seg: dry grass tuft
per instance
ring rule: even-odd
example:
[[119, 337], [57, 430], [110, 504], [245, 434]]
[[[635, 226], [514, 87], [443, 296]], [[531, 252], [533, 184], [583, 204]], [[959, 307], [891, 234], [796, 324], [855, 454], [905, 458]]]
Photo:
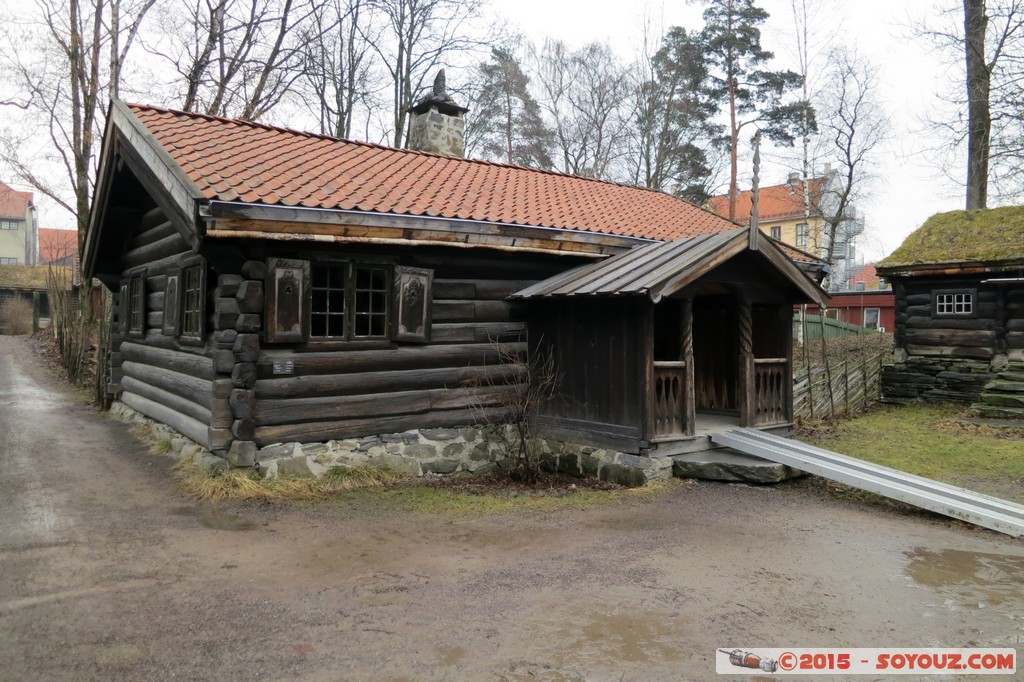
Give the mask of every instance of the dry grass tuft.
[[33, 333], [33, 308], [31, 302], [16, 295], [11, 297], [7, 297], [0, 300], [0, 325], [4, 326], [6, 335], [25, 335]]
[[371, 488], [385, 488], [404, 481], [407, 477], [392, 470], [369, 466], [349, 468], [335, 467], [319, 478], [305, 478], [279, 477], [265, 480], [256, 471], [239, 469], [208, 471], [191, 459], [185, 459], [175, 466], [175, 473], [185, 490], [198, 499], [213, 501], [251, 500], [257, 499], [281, 501], [321, 500], [342, 492]]

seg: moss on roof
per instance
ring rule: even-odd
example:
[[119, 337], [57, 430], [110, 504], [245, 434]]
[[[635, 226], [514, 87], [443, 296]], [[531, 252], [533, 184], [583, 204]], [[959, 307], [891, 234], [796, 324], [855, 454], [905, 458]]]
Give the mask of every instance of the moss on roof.
[[987, 261], [1002, 261], [1024, 259], [1024, 206], [1013, 206], [971, 212], [957, 211], [935, 214], [905, 240], [902, 245], [877, 265], [881, 267], [935, 263], [953, 263]]
[[[43, 265], [34, 266], [20, 265], [0, 265], [0, 288], [32, 290], [45, 290], [47, 286], [47, 275], [49, 266]], [[66, 267], [59, 267], [55, 269], [60, 272], [63, 279], [67, 281], [70, 268]]]

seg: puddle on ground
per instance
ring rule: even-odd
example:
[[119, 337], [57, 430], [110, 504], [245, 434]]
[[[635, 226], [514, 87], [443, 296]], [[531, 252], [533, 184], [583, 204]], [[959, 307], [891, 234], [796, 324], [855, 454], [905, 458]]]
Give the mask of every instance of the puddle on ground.
[[552, 640], [565, 643], [563, 650], [553, 658], [558, 665], [565, 666], [585, 661], [596, 662], [609, 666], [616, 666], [623, 663], [664, 662], [680, 660], [673, 642], [678, 640], [677, 626], [652, 613], [627, 615], [580, 610], [562, 619]]
[[199, 506], [195, 507], [182, 507], [175, 509], [173, 513], [180, 516], [193, 516], [205, 527], [210, 529], [232, 531], [242, 531], [254, 529], [258, 526], [257, 522], [249, 519], [226, 513], [209, 506]]
[[908, 576], [917, 584], [929, 587], [950, 589], [982, 605], [987, 604], [998, 605], [1006, 601], [1024, 602], [1024, 557], [1018, 556], [951, 550], [934, 551], [923, 548], [916, 548], [905, 553], [910, 560], [906, 570]]

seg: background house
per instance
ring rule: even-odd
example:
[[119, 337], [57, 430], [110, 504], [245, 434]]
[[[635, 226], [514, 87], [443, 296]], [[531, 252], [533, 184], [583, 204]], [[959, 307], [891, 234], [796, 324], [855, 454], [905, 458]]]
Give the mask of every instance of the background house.
[[0, 181], [0, 265], [35, 265], [38, 261], [38, 229], [36, 208], [33, 202], [33, 193], [16, 190]]
[[78, 234], [76, 230], [49, 228], [39, 228], [38, 232], [39, 258], [38, 263], [43, 264], [73, 265], [77, 259], [78, 251]]
[[[827, 168], [824, 176], [808, 179], [807, 186], [811, 209], [809, 217], [805, 209], [803, 182], [798, 173], [791, 173], [785, 184], [760, 187], [759, 192], [759, 225], [761, 230], [775, 239], [821, 258], [827, 255], [828, 237], [824, 216], [833, 216], [836, 212], [839, 177], [837, 172]], [[839, 229], [833, 254], [829, 292], [847, 290], [850, 278], [857, 271], [856, 237], [864, 232], [864, 220], [851, 205]], [[752, 191], [741, 191], [736, 198], [736, 215], [740, 221], [745, 221], [751, 210]], [[729, 195], [720, 195], [709, 198], [708, 207], [719, 215], [727, 216], [729, 212]]]
[[906, 239], [898, 249], [878, 264], [878, 273], [892, 283], [897, 309], [894, 341], [898, 362], [883, 376], [883, 394], [888, 400], [903, 402], [923, 400], [989, 403], [987, 416], [1024, 418], [1024, 383], [1018, 380], [1024, 365], [1024, 207], [1007, 207], [967, 213], [958, 211], [934, 215]]

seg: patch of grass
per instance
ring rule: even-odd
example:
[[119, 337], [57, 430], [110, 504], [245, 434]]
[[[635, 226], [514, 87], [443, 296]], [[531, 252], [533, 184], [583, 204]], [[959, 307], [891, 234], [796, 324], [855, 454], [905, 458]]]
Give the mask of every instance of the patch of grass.
[[297, 478], [281, 476], [270, 479], [262, 478], [256, 471], [247, 469], [206, 470], [189, 457], [178, 463], [174, 469], [182, 486], [188, 493], [201, 500], [219, 501], [256, 499], [286, 501], [321, 500], [343, 492], [369, 488], [382, 488], [393, 485], [405, 480], [405, 476], [389, 469], [366, 466], [348, 469], [336, 468], [319, 478]]
[[576, 489], [563, 495], [535, 494], [501, 495], [462, 489], [431, 487], [419, 485], [414, 481], [379, 491], [356, 491], [335, 499], [339, 502], [354, 502], [379, 508], [418, 513], [464, 515], [498, 514], [516, 512], [549, 512], [565, 509], [590, 509], [611, 504], [620, 504], [653, 499], [687, 484], [678, 478], [653, 483], [641, 488], [622, 488], [611, 490]]
[[847, 455], [929, 478], [1024, 502], [1024, 446], [1021, 441], [991, 431], [960, 426], [953, 420], [962, 408], [946, 406], [888, 406], [878, 408], [848, 420], [833, 422], [830, 427], [804, 431], [795, 435], [799, 440]]
[[557, 495], [547, 491], [510, 491], [471, 483], [474, 477], [466, 475], [468, 483], [452, 487], [426, 485], [422, 479], [413, 479], [392, 470], [369, 466], [347, 468], [335, 467], [318, 479], [283, 477], [265, 479], [253, 470], [206, 470], [190, 458], [176, 464], [174, 471], [185, 491], [198, 499], [213, 501], [261, 500], [283, 502], [327, 502], [420, 513], [481, 514], [523, 511], [551, 511], [567, 508], [587, 509], [609, 504], [652, 499], [687, 484], [677, 479], [653, 483], [643, 488], [619, 488], [612, 490], [594, 490], [583, 487], [561, 489]]

